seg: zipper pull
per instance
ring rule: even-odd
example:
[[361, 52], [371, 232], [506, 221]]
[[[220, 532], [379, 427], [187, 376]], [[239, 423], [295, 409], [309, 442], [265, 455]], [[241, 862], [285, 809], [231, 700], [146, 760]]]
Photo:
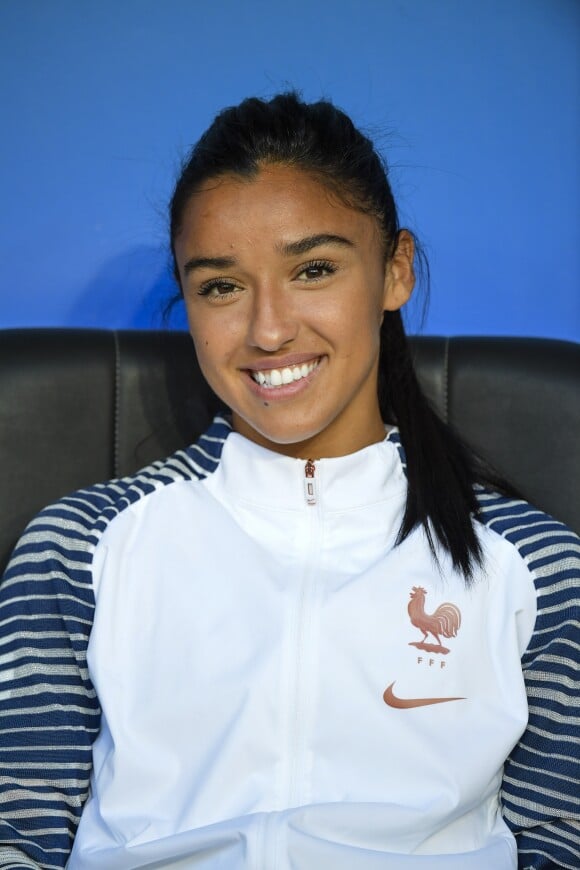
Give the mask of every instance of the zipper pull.
[[306, 463], [305, 468], [305, 478], [304, 482], [306, 503], [310, 505], [315, 505], [317, 495], [315, 473], [315, 464], [313, 460], [309, 459]]

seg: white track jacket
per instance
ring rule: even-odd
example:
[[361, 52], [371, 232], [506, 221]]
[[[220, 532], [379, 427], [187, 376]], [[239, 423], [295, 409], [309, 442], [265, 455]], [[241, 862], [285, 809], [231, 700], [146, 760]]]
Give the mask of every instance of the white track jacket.
[[[515, 836], [521, 829], [521, 867], [569, 866], [535, 861], [569, 813], [575, 790], [555, 781], [546, 759], [556, 746], [571, 758], [569, 735], [552, 733], [546, 711], [562, 688], [546, 650], [565, 636], [570, 595], [562, 553], [577, 546], [577, 538], [558, 523], [522, 503], [481, 492], [482, 522], [477, 524], [485, 560], [469, 587], [441, 551], [436, 565], [421, 529], [396, 547], [406, 496], [405, 459], [397, 433], [352, 455], [309, 463], [267, 451], [234, 432], [219, 418], [198, 444], [133, 477], [80, 492], [44, 512], [31, 526], [5, 577], [18, 594], [36, 570], [36, 587], [59, 617], [74, 663], [51, 667], [52, 695], [30, 693], [13, 720], [33, 731], [44, 720], [40, 744], [53, 749], [52, 795], [27, 783], [31, 821], [0, 855], [0, 867], [62, 867], [66, 862], [78, 814], [82, 812], [68, 865], [69, 870], [128, 870], [132, 868], [197, 868], [204, 870], [514, 870], [518, 865]], [[49, 643], [37, 666], [51, 668]], [[69, 840], [49, 832], [69, 826]], [[46, 708], [55, 704], [72, 708], [51, 714]], [[7, 860], [22, 853], [31, 864]], [[43, 720], [33, 711], [45, 705]], [[527, 728], [530, 710], [537, 724]]]

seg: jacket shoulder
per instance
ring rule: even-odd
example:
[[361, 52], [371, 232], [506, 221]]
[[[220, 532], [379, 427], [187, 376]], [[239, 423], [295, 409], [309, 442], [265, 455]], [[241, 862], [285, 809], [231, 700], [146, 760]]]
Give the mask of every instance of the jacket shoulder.
[[[479, 521], [512, 545], [526, 565], [535, 586], [538, 610], [534, 635], [537, 643], [551, 637], [556, 638], [565, 625], [575, 623], [580, 613], [580, 538], [566, 525], [526, 502], [481, 489], [476, 493], [480, 507]], [[525, 667], [529, 656], [533, 655], [536, 645], [533, 641], [522, 661]]]
[[218, 417], [196, 443], [165, 458], [154, 462], [132, 475], [88, 486], [63, 497], [43, 509], [31, 520], [16, 547], [5, 573], [5, 581], [15, 574], [20, 574], [33, 563], [38, 569], [42, 563], [58, 563], [71, 576], [78, 572], [79, 582], [91, 558], [91, 552], [111, 521], [132, 504], [175, 482], [203, 480], [217, 468], [225, 441], [231, 429], [226, 420]]

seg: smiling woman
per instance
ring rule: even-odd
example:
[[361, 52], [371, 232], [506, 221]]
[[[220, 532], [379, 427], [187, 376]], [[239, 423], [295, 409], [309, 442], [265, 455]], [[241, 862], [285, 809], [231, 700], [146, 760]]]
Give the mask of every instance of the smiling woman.
[[516, 498], [432, 411], [417, 382], [400, 313], [414, 286], [415, 240], [399, 223], [385, 168], [371, 144], [332, 103], [307, 104], [288, 93], [267, 102], [253, 98], [221, 113], [188, 157], [171, 202], [171, 243], [177, 279], [202, 372], [226, 408], [197, 443], [136, 475], [85, 489], [46, 509], [32, 524], [17, 548], [0, 590], [0, 618], [11, 628], [7, 654], [0, 658], [7, 686], [1, 745], [10, 751], [11, 775], [0, 780], [0, 866], [109, 870], [136, 868], [259, 868], [263, 870], [490, 870], [573, 868], [580, 862], [576, 757], [578, 613], [574, 581], [580, 579], [579, 541], [567, 528]]
[[384, 439], [385, 431], [379, 408], [377, 388], [380, 332], [384, 311], [397, 309], [409, 298], [413, 285], [413, 244], [406, 233], [387, 262], [376, 218], [339, 201], [323, 184], [301, 169], [275, 164], [262, 167], [251, 180], [228, 175], [199, 189], [185, 210], [175, 245], [176, 261], [197, 356], [206, 379], [231, 410], [235, 430], [268, 448], [294, 456], [340, 456]]

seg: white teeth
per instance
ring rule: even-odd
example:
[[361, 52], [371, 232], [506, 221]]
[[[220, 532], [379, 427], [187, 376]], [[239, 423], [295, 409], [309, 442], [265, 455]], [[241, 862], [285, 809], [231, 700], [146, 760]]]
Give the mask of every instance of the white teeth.
[[293, 368], [287, 367], [280, 369], [262, 370], [250, 372], [252, 377], [259, 385], [267, 387], [277, 387], [292, 383], [308, 376], [318, 365], [320, 360], [318, 359], [313, 362], [295, 366]]

